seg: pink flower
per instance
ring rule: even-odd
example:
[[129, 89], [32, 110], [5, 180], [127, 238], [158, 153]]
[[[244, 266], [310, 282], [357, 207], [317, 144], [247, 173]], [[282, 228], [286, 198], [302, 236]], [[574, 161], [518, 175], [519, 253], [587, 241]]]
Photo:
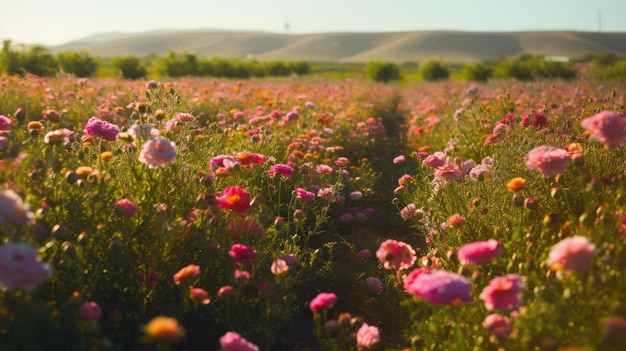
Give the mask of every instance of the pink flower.
[[296, 195], [296, 197], [301, 199], [305, 201], [311, 201], [315, 200], [315, 195], [314, 193], [302, 188], [297, 188], [295, 189]]
[[573, 271], [583, 269], [587, 269], [590, 261], [596, 254], [595, 250], [596, 246], [590, 242], [588, 238], [583, 236], [572, 236], [562, 240], [551, 248], [547, 262], [551, 269], [557, 271]]
[[20, 226], [26, 224], [34, 224], [35, 220], [34, 215], [23, 202], [20, 196], [14, 191], [10, 189], [4, 189], [0, 194], [0, 224], [5, 225], [9, 225]]
[[279, 275], [288, 271], [289, 267], [297, 263], [297, 257], [293, 254], [286, 254], [282, 255], [272, 263], [271, 268], [271, 272], [276, 275]]
[[589, 141], [601, 141], [607, 148], [624, 148], [624, 138], [626, 135], [626, 118], [620, 114], [610, 111], [603, 111], [593, 116], [585, 119], [581, 123], [582, 128], [583, 128], [590, 132]]
[[436, 180], [442, 181], [446, 181], [457, 180], [461, 178], [462, 174], [457, 163], [449, 162], [439, 167], [434, 170], [434, 175]]
[[310, 309], [314, 312], [319, 311], [325, 309], [329, 309], [333, 307], [337, 300], [337, 296], [333, 293], [319, 293], [309, 304]]
[[107, 141], [115, 141], [120, 130], [118, 126], [102, 120], [96, 117], [91, 117], [88, 121], [86, 125], [84, 130], [87, 134], [92, 136], [99, 137]]
[[447, 161], [447, 157], [446, 153], [442, 152], [435, 152], [434, 154], [426, 157], [422, 162], [423, 165], [433, 168], [437, 168], [445, 165]]
[[217, 199], [217, 204], [220, 209], [229, 209], [234, 211], [238, 213], [242, 213], [247, 211], [250, 206], [250, 193], [244, 189], [238, 186], [231, 186], [223, 189], [223, 195]]
[[499, 314], [491, 314], [486, 316], [482, 323], [482, 326], [490, 331], [490, 333], [496, 337], [501, 343], [508, 339], [512, 332], [512, 326], [508, 318]]
[[235, 270], [233, 274], [233, 277], [236, 282], [243, 286], [247, 285], [249, 281], [251, 276], [249, 272], [245, 271]]
[[410, 268], [416, 260], [416, 254], [413, 248], [408, 244], [391, 239], [389, 239], [382, 243], [376, 253], [376, 255], [380, 262], [383, 263], [386, 269], [390, 269], [401, 270]]
[[193, 288], [191, 289], [190, 290], [190, 299], [195, 302], [198, 303], [203, 304], [205, 305], [210, 303], [211, 301], [206, 290], [199, 288]]
[[174, 274], [173, 279], [175, 284], [178, 285], [184, 280], [188, 278], [194, 278], [198, 276], [201, 272], [200, 271], [200, 266], [193, 264], [191, 264], [181, 269], [176, 273]]
[[467, 302], [471, 301], [470, 293], [472, 288], [471, 283], [464, 277], [458, 274], [442, 270], [431, 270], [422, 268], [418, 268], [404, 278], [403, 285], [406, 292], [418, 296], [431, 303], [436, 304], [455, 304], [461, 302]]
[[47, 133], [44, 137], [44, 141], [46, 144], [53, 145], [59, 145], [63, 146], [68, 144], [70, 140], [69, 139], [68, 135], [62, 130], [55, 130]]
[[258, 351], [259, 347], [245, 339], [239, 334], [235, 332], [228, 332], [219, 339], [221, 347], [223, 351]]
[[381, 280], [375, 277], [369, 277], [365, 278], [365, 283], [369, 290], [374, 293], [377, 294], [381, 294], [383, 291], [383, 285]]
[[567, 166], [570, 158], [566, 150], [560, 148], [549, 146], [540, 146], [531, 150], [525, 157], [525, 162], [527, 167], [532, 170], [536, 170], [542, 173], [544, 177], [549, 178], [556, 176], [558, 174], [563, 172]]
[[154, 138], [146, 142], [143, 147], [139, 157], [139, 161], [148, 165], [149, 168], [154, 168], [163, 167], [175, 160], [177, 155], [177, 150], [175, 144], [162, 137]]
[[466, 224], [466, 220], [457, 213], [455, 213], [447, 219], [446, 223], [451, 226], [456, 227], [462, 226], [462, 225]]
[[82, 320], [87, 321], [91, 321], [95, 322], [100, 318], [101, 314], [101, 308], [96, 302], [92, 301], [86, 301], [80, 306], [79, 311], [79, 315]]
[[316, 172], [319, 174], [331, 174], [333, 170], [332, 167], [324, 164], [318, 164], [320, 165], [316, 165]]
[[227, 223], [228, 231], [233, 234], [240, 235], [250, 233], [254, 233], [258, 235], [264, 235], [265, 233], [261, 226], [255, 217], [246, 216], [244, 217], [229, 218]]
[[498, 257], [504, 254], [504, 248], [499, 242], [493, 239], [490, 239], [486, 241], [479, 241], [466, 244], [459, 249], [457, 253], [457, 257], [462, 264], [485, 264]]
[[400, 215], [403, 220], [405, 221], [409, 219], [414, 217], [418, 217], [423, 214], [421, 210], [416, 208], [416, 206], [414, 203], [410, 203], [400, 211]]
[[122, 199], [115, 203], [115, 212], [120, 215], [126, 217], [131, 217], [136, 214], [138, 210], [137, 205], [130, 200], [128, 199]]
[[404, 162], [406, 160], [404, 155], [400, 155], [395, 157], [394, 157], [392, 162], [394, 163], [392, 164], [398, 164]]
[[380, 342], [380, 333], [378, 327], [368, 325], [367, 323], [363, 323], [356, 333], [356, 338], [357, 346], [359, 349], [366, 348], [364, 349], [370, 348]]
[[522, 296], [526, 287], [523, 281], [523, 277], [517, 274], [509, 274], [505, 276], [493, 278], [487, 286], [482, 291], [479, 298], [483, 301], [486, 309], [490, 311], [497, 309], [501, 310], [518, 309], [522, 304]]
[[285, 164], [277, 164], [270, 166], [268, 174], [272, 179], [277, 173], [281, 175], [284, 178], [289, 178], [293, 175], [294, 169], [291, 167]]
[[253, 166], [253, 164], [261, 164], [265, 163], [267, 159], [266, 156], [261, 154], [248, 152], [249, 151], [245, 151], [234, 154], [234, 157], [240, 165], [244, 166], [249, 168]]
[[8, 242], [0, 246], [0, 291], [4, 290], [9, 291], [20, 289], [31, 291], [43, 281], [52, 276], [52, 271], [46, 264], [42, 263], [36, 248], [26, 243]]
[[0, 115], [0, 134], [6, 133], [10, 133], [11, 131], [11, 125], [13, 121], [10, 118], [3, 115]]
[[257, 255], [255, 251], [247, 246], [240, 244], [235, 244], [231, 246], [229, 254], [234, 260], [238, 264], [246, 264], [252, 260], [256, 259]]
[[180, 112], [175, 115], [174, 119], [179, 122], [191, 122], [195, 120], [197, 118], [192, 115], [193, 114], [188, 113], [184, 113]]

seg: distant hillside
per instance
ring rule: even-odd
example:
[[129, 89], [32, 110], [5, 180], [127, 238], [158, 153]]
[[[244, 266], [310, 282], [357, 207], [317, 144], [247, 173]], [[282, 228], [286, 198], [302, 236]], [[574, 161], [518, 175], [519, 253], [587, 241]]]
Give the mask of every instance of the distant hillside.
[[94, 55], [105, 58], [129, 54], [143, 56], [164, 54], [169, 49], [179, 52], [188, 52], [201, 57], [250, 58], [261, 60], [301, 60], [327, 62], [367, 62], [373, 60], [386, 60], [400, 63], [409, 61], [422, 62], [433, 57], [442, 58], [451, 63], [465, 63], [519, 56], [523, 54], [580, 57], [587, 54], [613, 52], [619, 55], [626, 55], [626, 33], [573, 32], [568, 31], [516, 32], [485, 32], [429, 31], [377, 33], [326, 33], [293, 35], [262, 32], [200, 30], [196, 31], [156, 31], [137, 34], [121, 33], [103, 33], [51, 48], [55, 52], [71, 50], [86, 50]]

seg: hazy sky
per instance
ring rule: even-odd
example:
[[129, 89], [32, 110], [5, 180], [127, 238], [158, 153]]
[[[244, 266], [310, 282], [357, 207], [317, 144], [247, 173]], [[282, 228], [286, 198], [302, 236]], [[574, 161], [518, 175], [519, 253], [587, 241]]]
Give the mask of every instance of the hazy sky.
[[113, 31], [140, 32], [158, 29], [198, 29], [257, 30], [285, 33], [285, 23], [289, 23], [288, 34], [343, 31], [364, 32], [427, 30], [505, 31], [534, 30], [563, 30], [596, 31], [626, 31], [626, 0], [384, 0], [317, 0], [313, 1], [293, 0], [224, 0], [220, 1], [204, 0], [0, 0], [0, 40], [9, 39], [19, 43], [38, 43], [48, 45], [60, 44], [92, 34]]

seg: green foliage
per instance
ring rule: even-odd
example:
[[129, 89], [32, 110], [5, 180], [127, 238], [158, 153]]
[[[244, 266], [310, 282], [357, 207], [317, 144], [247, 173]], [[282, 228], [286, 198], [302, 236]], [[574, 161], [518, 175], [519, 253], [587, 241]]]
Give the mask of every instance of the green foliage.
[[4, 40], [2, 50], [0, 54], [0, 72], [5, 72], [10, 75], [24, 75], [23, 64], [24, 59], [22, 51], [17, 51], [12, 48], [12, 42], [9, 40]]
[[617, 60], [610, 63], [605, 63], [608, 61], [595, 60], [590, 63], [586, 69], [586, 76], [593, 79], [598, 80], [605, 81], [626, 82], [626, 60]]
[[121, 72], [123, 77], [127, 79], [137, 79], [145, 77], [147, 73], [146, 69], [140, 58], [132, 55], [127, 55], [129, 56], [114, 57], [112, 61], [113, 66], [117, 68]]
[[535, 57], [528, 55], [512, 60], [503, 60], [496, 66], [494, 74], [495, 78], [513, 78], [522, 81], [527, 81], [541, 79], [561, 79], [570, 80], [575, 78], [576, 74], [570, 62], [557, 62], [541, 57]]
[[485, 82], [493, 76], [493, 69], [491, 65], [487, 63], [481, 62], [482, 63], [469, 64], [465, 65], [462, 72], [463, 79], [467, 81], [481, 82]]
[[398, 80], [400, 77], [400, 70], [399, 66], [391, 62], [381, 61], [371, 61], [366, 65], [365, 70], [365, 76], [369, 79], [378, 82], [387, 82], [393, 80]]
[[428, 81], [445, 80], [449, 78], [450, 72], [446, 64], [439, 60], [435, 60], [433, 59], [426, 62], [421, 66], [420, 71], [421, 76], [423, 80]]
[[78, 77], [89, 77], [94, 75], [98, 68], [98, 60], [85, 51], [81, 52], [61, 52], [56, 55], [56, 60], [59, 66], [63, 71], [74, 75]]
[[57, 62], [50, 52], [48, 48], [40, 45], [32, 45], [27, 49], [23, 47], [14, 51], [10, 40], [4, 40], [3, 47], [0, 56], [0, 67], [2, 71], [12, 75], [16, 74], [21, 76], [25, 73], [29, 73], [44, 77], [53, 75], [57, 72], [58, 68]]

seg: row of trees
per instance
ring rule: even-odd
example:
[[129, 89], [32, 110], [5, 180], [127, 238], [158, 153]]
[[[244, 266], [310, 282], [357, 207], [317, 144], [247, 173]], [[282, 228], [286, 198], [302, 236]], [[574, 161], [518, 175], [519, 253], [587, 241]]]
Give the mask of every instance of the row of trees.
[[[164, 56], [156, 57], [149, 62], [136, 56], [129, 55], [112, 58], [111, 65], [120, 72], [124, 78], [136, 79], [145, 77], [150, 70], [162, 76], [174, 77], [191, 76], [212, 76], [217, 77], [240, 78], [275, 76], [303, 75], [310, 73], [310, 64], [306, 62], [299, 62], [239, 60], [232, 60], [216, 58], [208, 59], [199, 58], [193, 54], [170, 51]], [[95, 75], [100, 65], [100, 60], [85, 52], [63, 52], [53, 55], [47, 47], [39, 45], [13, 47], [11, 40], [4, 40], [0, 54], [0, 71], [12, 75], [22, 75], [29, 73], [41, 76], [51, 76], [61, 71], [81, 77], [87, 77]]]

